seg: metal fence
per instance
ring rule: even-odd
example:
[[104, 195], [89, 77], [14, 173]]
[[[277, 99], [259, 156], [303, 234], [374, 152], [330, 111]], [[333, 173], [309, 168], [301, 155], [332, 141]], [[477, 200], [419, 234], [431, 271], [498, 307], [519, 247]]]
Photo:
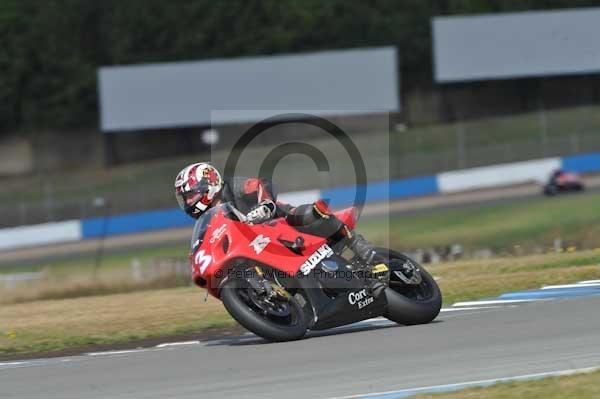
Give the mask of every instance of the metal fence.
[[474, 146], [460, 145], [451, 150], [422, 153], [403, 154], [399, 157], [391, 158], [392, 164], [391, 177], [400, 178], [418, 175], [424, 175], [437, 173], [441, 171], [454, 170], [540, 158], [572, 155], [590, 152], [600, 152], [600, 132], [598, 133], [574, 133], [570, 135], [558, 138], [543, 138], [531, 139], [481, 146]]
[[[600, 152], [600, 133], [588, 132], [565, 135], [556, 138], [549, 138], [542, 134], [537, 137], [497, 144], [468, 146], [468, 141], [457, 138], [452, 146], [424, 152], [408, 152], [392, 139], [391, 145], [387, 147], [388, 134], [366, 135], [358, 139], [360, 147], [370, 146], [379, 150], [367, 152], [368, 156], [377, 157], [388, 151], [390, 156], [389, 171], [375, 168], [369, 169], [369, 180], [397, 179], [413, 176], [436, 174], [441, 171], [452, 170], [556, 156], [565, 156], [587, 152]], [[32, 201], [0, 206], [0, 227], [24, 225], [73, 219], [80, 219], [163, 208], [175, 207], [175, 202], [169, 185], [148, 183], [141, 189], [125, 190], [100, 193], [96, 193], [67, 200], [48, 196], [40, 201]], [[283, 174], [290, 177], [280, 187], [280, 191], [286, 191], [328, 187], [354, 183], [354, 176], [352, 172], [340, 173], [325, 180], [303, 174], [297, 164], [284, 162], [281, 166]]]

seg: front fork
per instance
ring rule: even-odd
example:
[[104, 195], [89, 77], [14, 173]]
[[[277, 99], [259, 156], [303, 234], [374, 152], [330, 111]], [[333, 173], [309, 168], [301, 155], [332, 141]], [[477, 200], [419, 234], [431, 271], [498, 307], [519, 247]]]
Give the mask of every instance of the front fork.
[[279, 295], [282, 299], [289, 300], [291, 295], [287, 290], [276, 282], [272, 282], [266, 278], [263, 271], [259, 266], [255, 266], [254, 269], [257, 275], [247, 279], [248, 282], [256, 292], [262, 295], [264, 294], [268, 300], [275, 300]]

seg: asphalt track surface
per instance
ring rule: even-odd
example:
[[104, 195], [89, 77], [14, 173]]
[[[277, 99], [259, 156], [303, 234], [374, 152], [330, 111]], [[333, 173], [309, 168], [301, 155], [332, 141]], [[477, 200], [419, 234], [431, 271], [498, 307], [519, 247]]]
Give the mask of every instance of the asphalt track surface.
[[148, 349], [140, 351], [0, 364], [0, 398], [134, 398], [333, 398], [444, 384], [499, 378], [600, 365], [600, 296], [576, 299], [564, 299], [490, 308], [470, 308], [442, 313], [434, 324], [409, 327], [384, 325], [353, 329], [339, 329], [333, 333], [315, 334], [304, 340], [286, 343], [269, 344], [251, 335], [191, 345]]

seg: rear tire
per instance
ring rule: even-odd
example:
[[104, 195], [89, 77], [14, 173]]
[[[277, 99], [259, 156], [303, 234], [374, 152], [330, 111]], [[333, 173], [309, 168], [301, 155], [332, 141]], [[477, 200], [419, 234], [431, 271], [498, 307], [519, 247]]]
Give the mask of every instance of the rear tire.
[[[442, 294], [437, 284], [431, 275], [419, 264], [402, 253], [390, 250], [386, 250], [390, 259], [404, 260], [408, 260], [414, 265], [419, 268], [422, 279], [422, 282], [413, 288], [429, 293], [427, 296], [420, 295], [412, 298], [405, 294], [400, 293], [401, 289], [395, 289], [393, 285], [385, 289], [385, 293], [388, 303], [388, 307], [384, 317], [397, 323], [404, 325], [412, 325], [429, 323], [437, 317], [441, 309], [442, 303]], [[377, 252], [381, 253], [379, 249]]]
[[289, 325], [280, 324], [266, 318], [251, 308], [238, 294], [239, 290], [247, 289], [246, 281], [238, 279], [232, 279], [225, 283], [221, 291], [221, 299], [225, 307], [230, 314], [237, 322], [250, 331], [263, 338], [270, 341], [288, 341], [300, 339], [305, 335], [307, 328], [307, 323], [305, 315], [299, 303], [292, 296], [289, 301], [291, 315], [291, 321]]

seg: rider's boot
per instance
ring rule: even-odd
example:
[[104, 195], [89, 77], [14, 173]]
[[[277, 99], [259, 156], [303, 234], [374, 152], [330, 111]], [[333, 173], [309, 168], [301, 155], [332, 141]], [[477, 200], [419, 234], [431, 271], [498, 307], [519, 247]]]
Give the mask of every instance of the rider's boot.
[[354, 252], [364, 263], [365, 269], [368, 269], [373, 263], [376, 254], [373, 245], [368, 241], [360, 234], [352, 232], [352, 236], [349, 237], [350, 241], [349, 246]]
[[[361, 261], [354, 270], [354, 271], [362, 274], [367, 284], [367, 288], [373, 296], [377, 296], [383, 292], [386, 286], [381, 280], [386, 280], [387, 275], [382, 275], [380, 271], [374, 270], [376, 253], [372, 244], [361, 235], [353, 231], [334, 216], [330, 210], [328, 204], [323, 200], [316, 200], [312, 207], [312, 215], [318, 220], [328, 223], [335, 231], [332, 236], [344, 237], [348, 239], [350, 249], [356, 254]], [[385, 268], [386, 273], [388, 268]]]
[[[365, 279], [367, 283], [367, 288], [372, 296], [377, 297], [385, 290], [386, 284], [382, 281], [381, 276], [385, 281], [385, 276], [378, 275], [379, 273], [374, 269], [376, 253], [373, 245], [360, 234], [353, 232], [346, 228], [346, 233], [350, 241], [349, 246], [360, 259], [363, 264], [358, 271], [365, 274]], [[384, 271], [387, 272], [387, 267]]]
[[347, 238], [350, 247], [353, 251], [362, 261], [361, 270], [368, 269], [372, 265], [375, 255], [374, 246], [361, 235], [353, 231], [332, 213], [326, 201], [322, 200], [316, 200], [312, 207], [312, 215], [315, 220], [320, 220], [323, 227], [327, 225], [327, 229], [332, 231], [330, 237]]

